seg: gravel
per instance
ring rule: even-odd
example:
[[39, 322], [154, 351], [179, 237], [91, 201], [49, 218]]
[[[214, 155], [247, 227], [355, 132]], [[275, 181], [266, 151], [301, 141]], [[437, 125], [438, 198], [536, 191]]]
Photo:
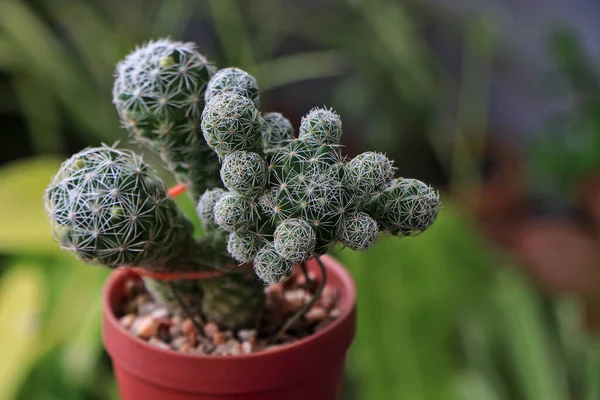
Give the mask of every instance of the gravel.
[[172, 313], [154, 301], [145, 288], [142, 281], [138, 279], [131, 279], [125, 283], [124, 296], [119, 314], [121, 326], [136, 336], [161, 349], [191, 354], [229, 356], [245, 355], [263, 351], [269, 351], [304, 338], [324, 328], [340, 316], [338, 287], [326, 285], [319, 299], [303, 317], [298, 319], [276, 343], [270, 343], [270, 339], [289, 318], [312, 298], [317, 285], [314, 276], [310, 276], [310, 283], [300, 273], [284, 284], [274, 284], [265, 287], [266, 305], [264, 314], [256, 329], [244, 329], [236, 331], [221, 330], [217, 324], [211, 321], [196, 321], [203, 329], [198, 333], [194, 322], [182, 314]]

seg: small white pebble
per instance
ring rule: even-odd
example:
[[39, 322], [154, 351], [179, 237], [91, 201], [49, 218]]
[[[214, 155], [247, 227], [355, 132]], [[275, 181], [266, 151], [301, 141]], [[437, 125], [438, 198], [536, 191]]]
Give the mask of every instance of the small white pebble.
[[244, 341], [241, 346], [242, 353], [245, 354], [251, 354], [252, 352], [252, 343], [251, 343], [248, 341]]
[[329, 313], [329, 317], [333, 319], [337, 319], [340, 315], [340, 311], [339, 308], [333, 308]]
[[245, 329], [247, 330], [242, 330], [238, 331], [238, 338], [242, 341], [246, 341], [252, 343], [254, 343], [256, 339], [257, 335], [257, 331], [253, 329]]
[[168, 316], [168, 312], [166, 308], [162, 308], [162, 307], [154, 310], [151, 314], [152, 317], [156, 319], [160, 319], [165, 318]]

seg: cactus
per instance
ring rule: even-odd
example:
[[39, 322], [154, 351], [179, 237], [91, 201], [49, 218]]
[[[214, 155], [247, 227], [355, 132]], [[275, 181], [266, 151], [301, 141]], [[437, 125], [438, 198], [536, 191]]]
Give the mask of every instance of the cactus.
[[122, 125], [127, 129], [134, 140], [159, 153], [163, 160], [179, 181], [185, 183], [195, 200], [208, 188], [220, 186], [217, 158], [203, 140], [200, 130], [200, 120], [204, 107], [205, 90], [210, 79], [217, 70], [197, 50], [195, 44], [170, 41], [166, 39], [162, 39], [138, 48], [117, 65], [113, 93], [113, 102], [121, 119]]
[[104, 146], [97, 148], [90, 148], [74, 155], [62, 164], [45, 193], [45, 206], [51, 218], [53, 236], [63, 248], [72, 252], [76, 257], [85, 262], [95, 262], [114, 268], [123, 265], [142, 266], [153, 270], [167, 268], [172, 258], [178, 255], [181, 244], [190, 245], [192, 228], [188, 220], [180, 213], [172, 199], [167, 197], [165, 185], [155, 172], [142, 162], [142, 158], [130, 152]]
[[[438, 216], [439, 196], [431, 187], [415, 179], [394, 178], [394, 163], [381, 153], [367, 152], [348, 160], [341, 152], [342, 121], [333, 109], [315, 107], [301, 120], [298, 139], [290, 122], [277, 112], [260, 114], [259, 89], [256, 80], [242, 69], [228, 68], [218, 71], [197, 50], [194, 44], [161, 39], [138, 48], [117, 65], [113, 96], [113, 102], [123, 125], [135, 141], [157, 152], [178, 180], [186, 185], [197, 205], [196, 209], [205, 234], [198, 240], [192, 236], [193, 226], [176, 206], [158, 175], [136, 153], [107, 146], [86, 149], [64, 162], [45, 192], [45, 205], [50, 217], [53, 236], [61, 246], [83, 261], [112, 268], [136, 266], [155, 273], [217, 272], [218, 277], [168, 280], [157, 280], [151, 275], [144, 277], [145, 285], [155, 298], [173, 310], [183, 309], [207, 318], [226, 328], [256, 327], [265, 303], [263, 284], [282, 283], [294, 273], [294, 265], [327, 252], [336, 243], [357, 251], [371, 248], [379, 235], [415, 236], [428, 229]], [[303, 313], [314, 303], [325, 284], [325, 271], [319, 261], [324, 275], [314, 298], [301, 309]], [[298, 317], [298, 313], [279, 329], [284, 332]], [[253, 263], [254, 274], [236, 264]]]
[[260, 106], [260, 95], [258, 85], [256, 79], [243, 70], [236, 68], [225, 68], [220, 70], [219, 70], [209, 82], [205, 94], [205, 100], [207, 104], [216, 95], [226, 92], [234, 92], [251, 100], [258, 109]]
[[[265, 114], [262, 121], [262, 143], [256, 140], [255, 110], [249, 98], [242, 102], [239, 94], [223, 93], [212, 98], [207, 105], [202, 125], [205, 139], [221, 159], [221, 176], [224, 186], [228, 189], [213, 206], [212, 212], [202, 204], [201, 219], [213, 221], [229, 233], [228, 251], [238, 262], [248, 262], [253, 258], [255, 274], [266, 283], [282, 282], [292, 273], [291, 265], [304, 262], [314, 255], [325, 254], [334, 244], [339, 243], [354, 250], [365, 250], [372, 247], [382, 231], [404, 236], [414, 236], [426, 230], [436, 219], [439, 203], [437, 193], [418, 180], [394, 180], [395, 169], [391, 160], [381, 153], [365, 152], [347, 161], [341, 154], [340, 143], [342, 132], [341, 118], [332, 109], [315, 108], [302, 118], [299, 137], [295, 140], [289, 131], [292, 126], [279, 114]], [[270, 124], [284, 128], [264, 128]]]
[[292, 125], [288, 119], [284, 117], [281, 113], [271, 112], [263, 115], [262, 134], [263, 146], [264, 152], [270, 152], [286, 144], [294, 138], [294, 130]]
[[215, 96], [207, 103], [202, 115], [202, 130], [207, 144], [214, 150], [221, 160], [229, 154], [237, 150], [258, 151], [261, 147], [261, 117], [253, 102], [249, 99], [234, 92], [224, 92]]

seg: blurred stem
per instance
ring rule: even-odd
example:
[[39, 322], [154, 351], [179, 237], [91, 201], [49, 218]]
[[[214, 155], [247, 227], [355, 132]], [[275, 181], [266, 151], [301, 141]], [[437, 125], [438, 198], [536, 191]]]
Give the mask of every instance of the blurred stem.
[[342, 55], [336, 50], [319, 51], [298, 53], [292, 55], [276, 58], [259, 64], [249, 70], [261, 84], [261, 90], [265, 91], [289, 84], [305, 80], [330, 77], [342, 74], [344, 67]]
[[587, 377], [588, 385], [586, 397], [586, 400], [596, 400], [600, 399], [600, 343], [597, 337], [591, 340], [587, 361]]
[[321, 279], [315, 293], [309, 302], [307, 303], [291, 317], [285, 323], [279, 330], [269, 341], [269, 343], [274, 343], [278, 339], [301, 317], [308, 311], [309, 311], [316, 302], [319, 299], [326, 284], [327, 278], [327, 274], [326, 269], [319, 257], [314, 258], [318, 264], [321, 271]]
[[13, 84], [22, 112], [26, 118], [26, 122], [28, 126], [28, 131], [31, 135], [31, 143], [36, 154], [46, 154], [50, 153], [61, 154], [64, 150], [59, 129], [59, 117], [57, 113], [54, 100], [50, 88], [34, 79], [30, 76], [24, 76], [18, 75], [13, 80]]
[[237, 3], [235, 0], [208, 0], [214, 24], [219, 36], [224, 53], [228, 63], [234, 66], [242, 66], [246, 68], [255, 64], [252, 45], [244, 28], [243, 18]]
[[187, 24], [181, 22], [187, 22], [188, 18], [190, 3], [182, 0], [163, 0], [160, 4], [155, 20], [150, 30], [154, 36], [160, 37], [165, 36], [169, 36], [178, 39], [182, 37]]
[[459, 90], [457, 122], [451, 169], [451, 184], [455, 190], [465, 184], [481, 187], [481, 178], [480, 170], [484, 156], [487, 125], [489, 91], [491, 66], [493, 59], [493, 36], [491, 28], [486, 19], [477, 19], [467, 24], [462, 65], [461, 85]]
[[299, 265], [301, 265], [302, 272], [305, 277], [308, 287], [311, 287], [312, 283], [312, 280], [309, 275], [307, 267], [305, 262], [303, 262]]

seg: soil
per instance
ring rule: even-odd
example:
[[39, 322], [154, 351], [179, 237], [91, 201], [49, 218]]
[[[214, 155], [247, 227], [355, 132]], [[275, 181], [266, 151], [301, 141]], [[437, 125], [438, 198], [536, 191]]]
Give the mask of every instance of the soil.
[[300, 318], [274, 342], [273, 337], [289, 318], [293, 315], [313, 297], [318, 283], [314, 280], [314, 276], [309, 275], [310, 284], [304, 275], [300, 274], [294, 276], [284, 284], [273, 284], [265, 287], [266, 301], [265, 309], [260, 322], [256, 328], [233, 331], [220, 329], [213, 321], [202, 321], [197, 318], [196, 323], [202, 328], [199, 333], [194, 322], [179, 312], [171, 312], [152, 298], [145, 288], [142, 281], [138, 279], [130, 279], [126, 284], [125, 294], [117, 314], [122, 326], [138, 337], [159, 348], [191, 354], [207, 355], [235, 356], [271, 350], [304, 338], [324, 328], [339, 316], [339, 290], [331, 285], [326, 285], [319, 299], [304, 316]]

